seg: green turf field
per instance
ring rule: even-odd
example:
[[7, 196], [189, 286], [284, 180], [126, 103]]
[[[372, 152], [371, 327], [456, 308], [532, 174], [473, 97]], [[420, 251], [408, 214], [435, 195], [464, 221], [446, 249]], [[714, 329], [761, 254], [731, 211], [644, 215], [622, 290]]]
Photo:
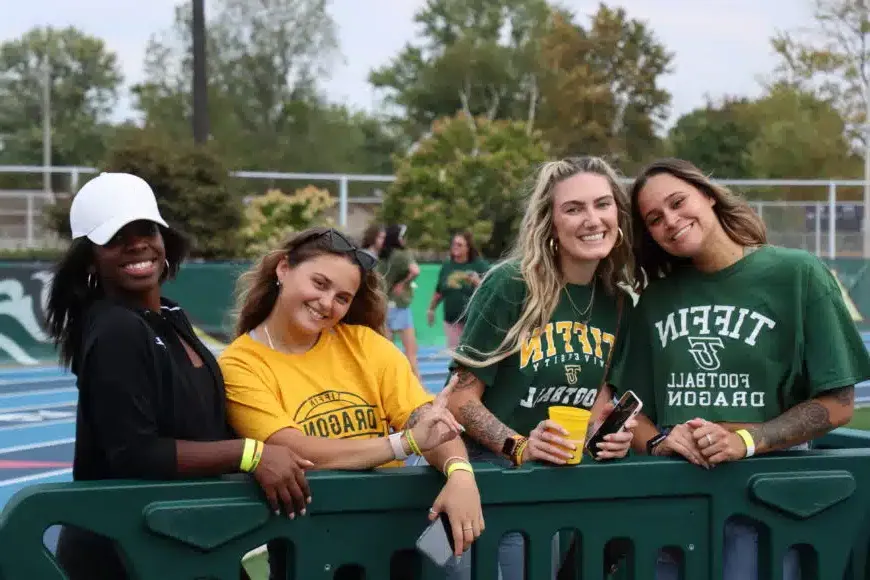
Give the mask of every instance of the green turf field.
[[[250, 558], [245, 561], [245, 566], [252, 580], [268, 580], [268, 575], [267, 558], [265, 553]], [[847, 427], [852, 428], [866, 430], [870, 430], [870, 407], [856, 410], [853, 419]]]
[[870, 430], [870, 407], [857, 409], [854, 414], [853, 419], [847, 427], [851, 428], [866, 430]]

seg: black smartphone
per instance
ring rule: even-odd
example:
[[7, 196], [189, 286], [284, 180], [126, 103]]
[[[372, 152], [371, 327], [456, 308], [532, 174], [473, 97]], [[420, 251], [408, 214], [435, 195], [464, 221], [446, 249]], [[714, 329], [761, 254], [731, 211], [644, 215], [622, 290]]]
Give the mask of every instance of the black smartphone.
[[454, 556], [455, 544], [453, 540], [452, 530], [449, 519], [446, 513], [441, 513], [435, 521], [430, 523], [418, 538], [416, 544], [417, 549], [426, 556], [439, 567], [444, 567]]
[[630, 390], [624, 393], [611, 412], [595, 433], [591, 436], [586, 445], [586, 449], [593, 457], [596, 456], [599, 450], [597, 444], [603, 441], [604, 436], [614, 433], [620, 432], [624, 427], [626, 422], [639, 413], [643, 405], [642, 401]]

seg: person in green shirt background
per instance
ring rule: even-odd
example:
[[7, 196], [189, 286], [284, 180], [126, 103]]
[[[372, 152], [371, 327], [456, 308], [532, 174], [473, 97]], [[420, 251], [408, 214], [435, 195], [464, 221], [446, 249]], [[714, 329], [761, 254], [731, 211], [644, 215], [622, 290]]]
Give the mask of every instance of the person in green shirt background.
[[[573, 453], [583, 453], [582, 442], [572, 443], [565, 439], [569, 432], [548, 418], [549, 406], [572, 406], [591, 411], [590, 427], [594, 428], [612, 409], [612, 392], [606, 382], [608, 367], [621, 356], [622, 333], [633, 303], [626, 289], [633, 287], [628, 198], [617, 174], [604, 160], [594, 157], [578, 157], [545, 163], [539, 168], [511, 256], [488, 272], [469, 302], [466, 322], [451, 367], [460, 377], [448, 404], [451, 411], [465, 429], [466, 443], [473, 461], [487, 461], [507, 468], [534, 461], [563, 466]], [[518, 580], [525, 577], [525, 541], [521, 533], [505, 533], [499, 544], [499, 579]], [[596, 459], [624, 458], [629, 448], [634, 420], [630, 420], [625, 432], [609, 435], [599, 447]], [[559, 558], [556, 544], [553, 560]]]
[[464, 325], [464, 315], [469, 300], [489, 267], [488, 263], [479, 256], [470, 232], [466, 231], [455, 234], [452, 238], [449, 259], [444, 262], [440, 270], [434, 293], [431, 299], [427, 315], [429, 325], [433, 326], [437, 305], [443, 302], [444, 330], [449, 350], [456, 347]]
[[411, 252], [406, 246], [405, 237], [407, 226], [399, 223], [386, 226], [383, 245], [381, 249], [377, 268], [383, 277], [388, 301], [387, 330], [389, 339], [398, 334], [402, 343], [405, 354], [409, 360], [416, 376], [420, 378], [417, 360], [417, 344], [411, 308], [415, 286], [414, 281], [420, 273], [420, 269]]
[[[637, 280], [648, 279], [634, 311], [624, 357], [615, 364], [610, 381], [617, 391], [632, 390], [645, 402], [635, 433], [635, 450], [660, 456], [677, 455], [705, 468], [774, 451], [807, 448], [808, 442], [850, 422], [854, 407], [854, 384], [870, 378], [870, 356], [846, 307], [836, 279], [817, 257], [805, 251], [768, 246], [764, 224], [744, 200], [708, 179], [698, 168], [684, 160], [666, 159], [652, 163], [639, 176], [631, 189]], [[754, 580], [758, 579], [758, 531], [750, 521], [733, 517], [724, 525], [724, 580]], [[679, 567], [671, 553], [660, 554], [657, 580], [677, 578]], [[783, 579], [800, 578], [799, 553], [791, 548], [783, 560]]]

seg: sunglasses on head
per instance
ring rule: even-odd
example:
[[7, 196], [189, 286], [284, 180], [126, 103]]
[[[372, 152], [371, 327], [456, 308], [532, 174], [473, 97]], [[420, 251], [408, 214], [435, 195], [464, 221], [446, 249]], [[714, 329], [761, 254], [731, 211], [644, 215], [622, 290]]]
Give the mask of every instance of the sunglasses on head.
[[330, 229], [313, 236], [310, 240], [306, 240], [302, 245], [321, 238], [327, 238], [330, 250], [341, 253], [351, 254], [356, 262], [363, 270], [368, 271], [373, 269], [377, 262], [377, 257], [367, 251], [357, 247], [346, 237], [340, 232], [334, 229]]

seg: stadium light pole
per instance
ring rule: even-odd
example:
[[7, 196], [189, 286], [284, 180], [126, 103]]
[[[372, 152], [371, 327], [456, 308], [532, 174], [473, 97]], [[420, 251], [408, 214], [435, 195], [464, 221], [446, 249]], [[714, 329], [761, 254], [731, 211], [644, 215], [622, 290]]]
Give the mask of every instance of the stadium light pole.
[[193, 15], [192, 22], [193, 70], [192, 88], [193, 102], [193, 134], [195, 143], [202, 144], [208, 140], [209, 134], [209, 126], [207, 92], [206, 59], [206, 39], [204, 5], [204, 0], [192, 0]]

